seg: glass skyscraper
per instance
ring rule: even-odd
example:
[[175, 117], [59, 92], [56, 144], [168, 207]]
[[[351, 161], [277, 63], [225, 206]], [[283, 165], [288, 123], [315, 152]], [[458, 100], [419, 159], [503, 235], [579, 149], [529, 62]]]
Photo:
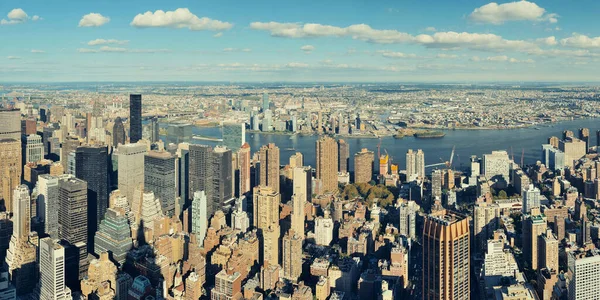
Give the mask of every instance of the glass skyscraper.
[[122, 265], [125, 261], [127, 253], [132, 248], [131, 230], [127, 218], [121, 210], [108, 209], [105, 215], [105, 217], [100, 224], [99, 229], [95, 236], [95, 253], [98, 255], [103, 252], [109, 252], [113, 261]]
[[235, 151], [241, 147], [245, 142], [245, 123], [223, 123], [222, 128], [222, 136], [223, 140], [222, 144], [233, 151]]
[[144, 186], [147, 191], [152, 191], [160, 201], [163, 213], [169, 216], [173, 216], [175, 212], [175, 202], [177, 194], [176, 185], [176, 161], [175, 156], [165, 151], [151, 151], [145, 156], [144, 171]]
[[130, 142], [135, 143], [142, 139], [142, 98], [141, 94], [131, 94], [130, 97], [130, 109], [129, 107], [130, 113], [129, 119], [130, 125]]

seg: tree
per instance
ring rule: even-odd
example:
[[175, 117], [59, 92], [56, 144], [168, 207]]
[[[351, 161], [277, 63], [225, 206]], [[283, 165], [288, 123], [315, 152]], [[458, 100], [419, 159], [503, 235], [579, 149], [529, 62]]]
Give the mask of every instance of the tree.
[[498, 198], [501, 199], [506, 199], [508, 197], [506, 191], [502, 190], [501, 189], [498, 193]]
[[343, 190], [342, 195], [345, 199], [353, 199], [359, 196], [359, 193], [357, 189], [354, 185], [346, 185]]

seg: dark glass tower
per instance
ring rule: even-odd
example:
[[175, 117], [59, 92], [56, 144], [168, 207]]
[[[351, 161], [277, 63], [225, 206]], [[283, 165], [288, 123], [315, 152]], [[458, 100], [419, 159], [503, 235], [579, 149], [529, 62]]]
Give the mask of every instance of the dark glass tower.
[[216, 147], [213, 151], [212, 156], [210, 174], [212, 174], [212, 183], [209, 189], [210, 193], [209, 204], [209, 216], [218, 210], [222, 210], [226, 213], [231, 210], [233, 202], [232, 169], [232, 151], [224, 147]]
[[88, 251], [93, 253], [93, 237], [108, 207], [108, 189], [109, 185], [108, 168], [108, 152], [106, 146], [82, 146], [77, 148], [76, 153], [75, 165], [77, 178], [87, 182], [88, 198]]
[[142, 98], [141, 94], [130, 94], [130, 114], [129, 118], [130, 126], [130, 143], [135, 143], [142, 139]]
[[117, 117], [115, 120], [113, 128], [113, 147], [117, 147], [119, 143], [120, 144], [125, 144], [126, 138], [126, 136], [124, 126], [121, 118]]
[[160, 199], [163, 213], [169, 216], [173, 216], [175, 212], [175, 202], [177, 194], [176, 185], [176, 161], [175, 156], [165, 151], [151, 151], [145, 155], [144, 166], [144, 184], [145, 190], [154, 192], [155, 196]]
[[188, 197], [191, 199], [196, 191], [204, 191], [210, 199], [209, 191], [207, 189], [210, 178], [209, 168], [212, 155], [212, 147], [205, 145], [190, 145], [189, 150], [189, 188]]

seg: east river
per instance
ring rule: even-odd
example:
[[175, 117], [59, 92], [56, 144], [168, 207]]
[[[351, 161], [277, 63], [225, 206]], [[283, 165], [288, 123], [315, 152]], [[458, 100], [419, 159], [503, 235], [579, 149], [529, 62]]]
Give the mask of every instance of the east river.
[[[475, 155], [479, 157], [494, 150], [506, 150], [510, 156], [512, 151], [516, 162], [520, 162], [522, 152], [524, 149], [524, 164], [532, 164], [541, 158], [541, 144], [547, 143], [548, 137], [553, 136], [561, 137], [564, 130], [572, 130], [577, 138], [579, 128], [588, 128], [590, 132], [590, 147], [596, 145], [596, 130], [600, 129], [600, 119], [580, 119], [582, 120], [565, 121], [548, 125], [539, 125], [538, 129], [532, 128], [492, 130], [447, 130], [444, 138], [426, 139], [419, 139], [412, 137], [405, 137], [401, 139], [396, 139], [392, 137], [385, 137], [381, 139], [381, 153], [387, 152], [392, 158], [392, 162], [400, 165], [400, 170], [405, 168], [405, 154], [408, 149], [420, 149], [424, 150], [426, 165], [434, 164], [449, 160], [452, 149], [455, 146], [454, 167], [462, 169], [468, 168], [470, 156]], [[316, 166], [315, 143], [318, 138], [317, 134], [305, 136], [299, 135], [292, 136], [288, 135], [253, 133], [246, 133], [246, 140], [250, 145], [253, 152], [257, 151], [263, 144], [274, 143], [281, 149], [281, 164], [287, 164], [290, 156], [296, 152], [300, 152], [304, 155], [305, 165]], [[368, 138], [348, 138], [344, 138], [350, 146], [350, 169], [353, 170], [353, 154], [364, 148], [377, 152], [378, 139]], [[198, 127], [193, 129], [193, 134], [221, 138], [220, 128], [206, 128]], [[193, 143], [216, 145], [216, 142], [194, 140]]]

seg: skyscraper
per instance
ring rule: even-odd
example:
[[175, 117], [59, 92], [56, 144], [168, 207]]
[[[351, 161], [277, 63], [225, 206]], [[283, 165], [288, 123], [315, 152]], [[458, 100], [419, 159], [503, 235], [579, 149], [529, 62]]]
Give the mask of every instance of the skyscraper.
[[59, 228], [57, 211], [59, 210], [59, 177], [43, 174], [38, 177], [38, 180], [36, 186], [38, 192], [37, 203], [37, 216], [44, 222], [44, 232], [54, 239], [58, 239], [58, 230]]
[[65, 286], [65, 248], [49, 237], [39, 239], [39, 252], [40, 282], [40, 299], [67, 300], [72, 299], [71, 293], [70, 289]]
[[470, 259], [469, 222], [467, 217], [447, 210], [442, 210], [425, 217], [423, 236], [423, 299], [442, 299], [446, 300], [455, 299], [468, 299], [470, 294]]
[[106, 146], [81, 146], [77, 148], [75, 157], [76, 161], [76, 177], [87, 182], [88, 196], [87, 194], [88, 214], [88, 239], [87, 244], [89, 253], [93, 251], [93, 237], [108, 207], [108, 191], [109, 187], [108, 168], [108, 151]]
[[597, 287], [600, 286], [600, 276], [597, 275], [600, 273], [600, 251], [597, 249], [592, 249], [588, 250], [578, 249], [567, 253], [567, 263], [569, 274], [573, 274], [568, 282], [568, 300], [585, 299], [600, 299], [600, 289]]
[[24, 164], [25, 163], [32, 162], [36, 163], [44, 158], [44, 147], [41, 136], [34, 134], [29, 135], [23, 135], [22, 140], [23, 156], [22, 154]]
[[211, 162], [212, 183], [209, 189], [209, 198], [210, 200], [208, 210], [210, 216], [219, 209], [226, 213], [230, 211], [232, 207], [234, 199], [233, 194], [233, 184], [232, 151], [224, 147], [218, 146], [214, 148], [212, 155]]
[[294, 234], [300, 235], [303, 239], [304, 237], [305, 213], [305, 201], [303, 195], [298, 195], [294, 194], [291, 199], [292, 203], [291, 225], [291, 229], [296, 233]]
[[292, 230], [289, 230], [285, 235], [282, 242], [283, 246], [283, 256], [282, 260], [283, 268], [283, 277], [293, 282], [297, 282], [302, 273], [302, 249], [303, 237]]
[[205, 145], [198, 145], [194, 144], [189, 146], [189, 193], [190, 197], [193, 196], [196, 191], [205, 191], [208, 197], [210, 197], [208, 189], [211, 182], [211, 170], [210, 170], [212, 154], [212, 147]]
[[125, 144], [126, 140], [126, 134], [124, 126], [121, 118], [117, 117], [114, 122], [112, 136], [113, 134], [113, 147], [117, 147], [120, 144]]
[[320, 216], [315, 219], [315, 241], [317, 245], [329, 246], [333, 240], [334, 227], [334, 223], [330, 216], [327, 213], [325, 217]]
[[255, 227], [265, 230], [272, 225], [279, 225], [279, 205], [281, 201], [280, 194], [269, 187], [263, 186], [254, 187], [253, 197], [254, 195], [253, 204], [253, 223]]
[[176, 187], [176, 175], [175, 156], [165, 151], [150, 151], [145, 155], [144, 162], [144, 186], [145, 190], [154, 192], [155, 196], [160, 200], [163, 214], [165, 215], [172, 216], [175, 214], [175, 202], [177, 194]]
[[425, 171], [424, 154], [422, 150], [420, 149], [415, 152], [411, 149], [408, 149], [406, 156], [406, 171], [407, 181], [412, 181], [419, 177], [422, 178], [425, 176]]
[[261, 147], [259, 151], [260, 169], [260, 186], [267, 186], [274, 190], [274, 191], [279, 192], [280, 186], [280, 176], [279, 172], [280, 164], [280, 150], [274, 143], [270, 143]]
[[192, 233], [196, 234], [198, 240], [201, 245], [205, 237], [208, 226], [207, 203], [208, 199], [204, 191], [195, 191], [194, 194], [192, 203], [191, 230]]
[[310, 167], [297, 167], [292, 170], [293, 174], [293, 195], [299, 199], [304, 203], [312, 201], [312, 172]]
[[322, 181], [323, 192], [332, 192], [336, 191], [338, 187], [337, 178], [338, 150], [336, 141], [332, 137], [325, 136], [316, 141], [316, 178]]
[[245, 144], [245, 123], [222, 123], [222, 133], [223, 145], [230, 149], [235, 150], [239, 149], [243, 145]]
[[132, 144], [125, 144], [119, 147], [113, 154], [117, 156], [118, 172], [118, 188], [122, 194], [126, 196], [130, 204], [132, 202], [134, 191], [141, 186], [144, 186], [144, 169], [145, 155], [147, 151], [147, 146], [140, 143], [134, 143]]
[[106, 213], [104, 218], [101, 222], [98, 230], [95, 235], [95, 247], [94, 252], [98, 255], [104, 252], [108, 252], [114, 262], [123, 265], [125, 261], [127, 253], [132, 247], [131, 229], [127, 218], [122, 211], [109, 208]]
[[243, 195], [251, 191], [250, 171], [251, 165], [250, 167], [251, 157], [251, 149], [249, 143], [244, 143], [238, 152], [239, 176], [239, 196]]
[[369, 151], [364, 147], [362, 150], [354, 155], [354, 183], [367, 183], [372, 180], [373, 171], [374, 155], [373, 151]]
[[303, 157], [302, 153], [298, 152], [296, 152], [296, 153], [290, 156], [290, 160], [289, 164], [290, 168], [302, 167], [304, 162], [303, 161]]
[[338, 140], [338, 149], [339, 155], [338, 170], [339, 172], [344, 173], [348, 172], [349, 168], [348, 169], [349, 163], [349, 158], [350, 154], [349, 149], [349, 144], [342, 139]]
[[10, 109], [8, 110], [4, 109], [0, 109], [0, 140], [11, 139], [19, 140], [21, 136], [21, 127], [20, 116], [21, 118], [20, 110], [16, 109]]
[[530, 184], [526, 190], [525, 188], [522, 192], [522, 197], [523, 203], [522, 207], [523, 211], [523, 214], [528, 214], [531, 212], [532, 208], [539, 208], [540, 206], [540, 190], [532, 184]]
[[262, 238], [263, 244], [262, 243], [263, 260], [263, 265], [279, 265], [280, 233], [280, 228], [279, 223], [277, 223], [267, 227], [269, 228], [258, 230], [262, 234]]
[[68, 170], [68, 158], [70, 153], [76, 151], [77, 147], [80, 147], [80, 142], [77, 136], [68, 135], [70, 136], [65, 137], [64, 141], [62, 145], [61, 155], [60, 159], [63, 166], [64, 170]]
[[0, 140], [0, 196], [3, 201], [3, 205], [6, 209], [6, 211], [12, 211], [12, 207], [13, 191], [20, 183], [22, 172], [23, 163], [22, 162], [22, 158], [21, 143], [16, 139], [8, 138], [4, 138]]
[[59, 181], [59, 207], [58, 211], [59, 233], [59, 238], [65, 240], [70, 244], [83, 243], [87, 243], [88, 227], [88, 208], [92, 208], [87, 205], [88, 201], [88, 191], [87, 182], [70, 176], [67, 176]]
[[131, 94], [130, 97], [129, 118], [130, 126], [130, 143], [135, 143], [142, 139], [142, 94]]
[[585, 142], [586, 152], [590, 145], [590, 132], [588, 128], [579, 128], [579, 139], [584, 142]]
[[264, 112], [270, 109], [269, 95], [265, 92], [262, 97], [262, 108], [263, 112]]
[[522, 224], [523, 252], [525, 260], [532, 270], [537, 270], [539, 261], [538, 257], [539, 251], [539, 236], [546, 232], [547, 224], [546, 218], [543, 214], [539, 214], [539, 208], [536, 213], [532, 212], [532, 215], [528, 216], [523, 220]]
[[151, 134], [150, 137], [150, 141], [153, 143], [157, 142], [160, 140], [160, 136], [159, 132], [160, 128], [157, 117], [153, 117], [151, 120], [150, 127]]

